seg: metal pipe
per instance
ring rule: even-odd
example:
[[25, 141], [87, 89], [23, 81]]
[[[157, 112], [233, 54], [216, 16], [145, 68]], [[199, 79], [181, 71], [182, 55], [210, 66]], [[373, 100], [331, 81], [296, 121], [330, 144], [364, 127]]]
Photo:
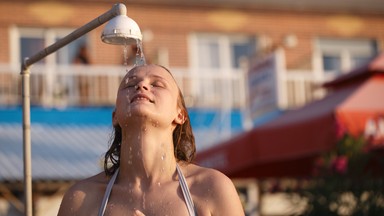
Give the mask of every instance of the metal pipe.
[[22, 78], [22, 106], [23, 114], [22, 118], [23, 122], [22, 126], [23, 134], [23, 139], [24, 171], [23, 169], [24, 175], [24, 211], [26, 216], [32, 216], [32, 185], [31, 162], [31, 144], [30, 121], [30, 71], [28, 67], [21, 72]]
[[48, 55], [56, 51], [71, 42], [82, 36], [92, 30], [96, 28], [118, 15], [126, 15], [126, 8], [124, 4], [118, 3], [113, 6], [110, 10], [103, 14], [81, 27], [71, 33], [63, 38], [62, 38], [53, 44], [47, 47], [31, 57], [26, 59], [22, 67], [23, 69], [35, 63], [44, 58]]
[[24, 211], [26, 216], [33, 216], [32, 203], [32, 182], [31, 159], [31, 135], [30, 128], [31, 130], [30, 117], [30, 73], [29, 66], [35, 63], [61, 48], [71, 42], [108, 21], [118, 15], [126, 15], [126, 8], [124, 4], [119, 3], [114, 5], [111, 9], [88, 23], [74, 31], [68, 35], [29, 58], [26, 58], [22, 64], [21, 72], [22, 78], [22, 105], [23, 117], [22, 121], [23, 137], [23, 146], [24, 168], [24, 194], [25, 198], [24, 203]]

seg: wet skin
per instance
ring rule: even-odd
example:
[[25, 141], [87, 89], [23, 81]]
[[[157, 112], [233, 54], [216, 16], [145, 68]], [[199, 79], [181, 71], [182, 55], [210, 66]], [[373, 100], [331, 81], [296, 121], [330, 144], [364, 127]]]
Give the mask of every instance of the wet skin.
[[[113, 114], [112, 121], [114, 125], [118, 124], [122, 129], [122, 138], [120, 160], [120, 171], [115, 183], [104, 215], [173, 215], [178, 216], [189, 215], [179, 184], [176, 168], [176, 163], [178, 163], [186, 179], [198, 215], [227, 215], [231, 216], [244, 215], [242, 207], [236, 191], [230, 179], [218, 171], [183, 162], [178, 162], [174, 155], [172, 132], [176, 126], [184, 123], [186, 117], [178, 103], [179, 90], [176, 83], [170, 73], [163, 68], [155, 65], [145, 65], [130, 71], [125, 77], [119, 87], [116, 102], [116, 108]], [[79, 182], [70, 188], [63, 199], [59, 215], [96, 215], [100, 207], [109, 178], [103, 172], [97, 175]]]

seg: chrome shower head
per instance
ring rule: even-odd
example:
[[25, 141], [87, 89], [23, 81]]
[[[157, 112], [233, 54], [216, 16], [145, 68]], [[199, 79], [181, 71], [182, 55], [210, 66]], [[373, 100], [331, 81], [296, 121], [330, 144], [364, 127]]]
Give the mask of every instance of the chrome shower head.
[[126, 8], [123, 4], [119, 4], [119, 15], [110, 20], [105, 27], [101, 36], [102, 41], [109, 44], [117, 45], [121, 45], [136, 44], [138, 40], [141, 41], [142, 39], [142, 35], [139, 27], [137, 23], [132, 19], [126, 16]]

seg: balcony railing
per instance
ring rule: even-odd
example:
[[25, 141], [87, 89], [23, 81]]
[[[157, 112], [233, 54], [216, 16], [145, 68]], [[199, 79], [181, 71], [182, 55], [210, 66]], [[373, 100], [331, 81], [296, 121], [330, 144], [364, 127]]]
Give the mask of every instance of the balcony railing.
[[[81, 65], [55, 66], [37, 65], [31, 66], [31, 104], [49, 107], [84, 106], [108, 106], [114, 104], [118, 86], [126, 72], [127, 68], [122, 66], [100, 65], [85, 66]], [[172, 73], [184, 95], [188, 107], [221, 108], [227, 109], [236, 108], [244, 109], [247, 104], [247, 86], [246, 73], [240, 70], [216, 71], [209, 70], [205, 71], [194, 71], [188, 68], [171, 68]], [[288, 71], [285, 76], [278, 78], [283, 82], [285, 87], [282, 92], [284, 99], [284, 108], [292, 108], [300, 106], [315, 99], [323, 97], [324, 93], [316, 87], [322, 81], [315, 78], [310, 71]], [[0, 64], [0, 106], [7, 106], [17, 105], [21, 103], [21, 83], [20, 72], [18, 68]]]

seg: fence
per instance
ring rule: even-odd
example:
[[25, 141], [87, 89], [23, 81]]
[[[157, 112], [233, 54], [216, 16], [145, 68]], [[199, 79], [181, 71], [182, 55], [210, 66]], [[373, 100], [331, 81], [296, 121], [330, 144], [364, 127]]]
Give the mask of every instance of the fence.
[[[108, 106], [114, 104], [118, 86], [126, 72], [127, 68], [122, 66], [102, 65], [83, 66], [83, 65], [57, 65], [51, 66], [38, 64], [31, 67], [31, 104], [48, 107], [85, 106]], [[184, 95], [188, 107], [220, 108], [225, 109], [238, 108], [242, 109], [247, 107], [247, 80], [245, 71], [229, 69], [225, 71], [205, 70], [195, 70], [187, 68], [171, 68], [173, 74]], [[283, 77], [279, 77], [284, 84], [285, 88], [282, 92], [285, 101], [284, 108], [295, 108], [311, 101], [322, 97], [324, 93], [317, 85], [322, 81], [315, 78], [310, 71], [288, 71]], [[19, 69], [3, 64], [0, 67], [0, 106], [11, 106], [21, 104], [21, 78]]]

